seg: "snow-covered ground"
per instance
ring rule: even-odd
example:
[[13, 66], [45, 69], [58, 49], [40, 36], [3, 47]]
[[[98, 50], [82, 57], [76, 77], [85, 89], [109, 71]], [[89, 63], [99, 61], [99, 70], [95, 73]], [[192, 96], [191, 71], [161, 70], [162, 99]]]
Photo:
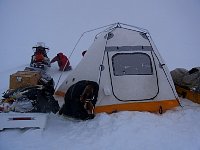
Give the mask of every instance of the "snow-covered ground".
[[[61, 51], [69, 55], [82, 32], [104, 25], [117, 22], [121, 22], [146, 28], [152, 33], [152, 37], [170, 69], [178, 67], [183, 67], [188, 69], [199, 65], [199, 28], [200, 24], [199, 13], [200, 4], [199, 0], [184, 1], [182, 0], [171, 0], [165, 1], [155, 0], [151, 1], [145, 0], [129, 0], [121, 1], [109, 0], [93, 1], [87, 0], [79, 2], [75, 0], [71, 1], [36, 0], [32, 1], [20, 0], [17, 1], [13, 0], [1, 0], [0, 3], [0, 39], [1, 43], [0, 50], [0, 94], [9, 88], [9, 76], [17, 71], [22, 70], [29, 65], [32, 53], [31, 48], [37, 42], [45, 42], [50, 48], [49, 56], [51, 58]], [[70, 120], [54, 114], [49, 114], [45, 129], [6, 129], [0, 132], [0, 150], [86, 150], [90, 149], [101, 150], [200, 150], [200, 105], [185, 99], [181, 99], [181, 104], [185, 107], [179, 107], [174, 110], [170, 110], [161, 115], [147, 112], [121, 112], [108, 115], [104, 113], [97, 115], [93, 120], [83, 121], [78, 121]], [[81, 57], [81, 52], [89, 47], [93, 39], [87, 44], [87, 40], [82, 43], [82, 46], [77, 47], [79, 55], [74, 55], [70, 60], [74, 66]], [[54, 78], [56, 85], [60, 74], [57, 64], [53, 64], [48, 71]], [[60, 82], [61, 83], [67, 73], [64, 73]]]
[[[160, 150], [175, 150], [179, 149], [184, 150], [200, 150], [200, 105], [192, 102], [186, 99], [181, 99], [181, 103], [183, 107], [179, 107], [173, 110], [170, 110], [161, 115], [147, 112], [128, 112], [128, 111], [111, 114], [109, 115], [105, 113], [99, 114], [92, 120], [80, 121], [68, 119], [53, 113], [49, 114], [45, 130], [32, 128], [33, 129], [6, 129], [0, 132], [0, 150], [55, 150], [78, 150], [82, 149], [86, 150], [90, 149], [103, 150]], [[14, 65], [10, 68], [1, 72], [1, 76], [5, 77], [12, 72], [13, 73], [17, 70], [22, 70], [27, 66]], [[60, 75], [57, 64], [53, 64], [51, 68], [47, 72], [53, 76], [56, 84]], [[69, 72], [63, 72], [60, 83], [68, 73]], [[2, 89], [6, 89], [8, 83], [3, 85]]]
[[104, 113], [97, 115], [93, 120], [83, 121], [78, 121], [70, 120], [54, 114], [49, 115], [45, 130], [39, 129], [8, 129], [0, 132], [0, 149], [4, 150], [56, 150], [78, 150], [82, 149], [86, 150], [90, 149], [103, 150], [160, 150], [175, 150], [179, 149], [184, 150], [200, 150], [200, 106], [187, 100], [182, 100], [182, 103], [184, 103], [185, 107], [168, 111], [162, 115], [145, 112], [121, 112], [108, 115]]

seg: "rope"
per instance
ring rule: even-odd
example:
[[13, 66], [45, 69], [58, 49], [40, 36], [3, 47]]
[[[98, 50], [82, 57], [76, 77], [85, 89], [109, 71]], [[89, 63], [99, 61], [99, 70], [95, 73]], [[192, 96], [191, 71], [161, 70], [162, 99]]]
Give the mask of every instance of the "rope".
[[[166, 67], [164, 63], [163, 65], [163, 63], [159, 58], [155, 52], [154, 50], [153, 52], [161, 66], [163, 71], [170, 86], [170, 88], [171, 88], [173, 93], [177, 100], [177, 101], [182, 108], [182, 106], [180, 102], [179, 101], [177, 96], [176, 98], [176, 93], [175, 95], [176, 91], [175, 92], [172, 84], [173, 83], [171, 83], [167, 73], [166, 71]], [[152, 39], [150, 34], [149, 33], [149, 38], [152, 40], [150, 42], [152, 47], [154, 45], [157, 50], [156, 44], [155, 46], [154, 42], [153, 39]], [[161, 57], [159, 53], [157, 54]]]
[[103, 26], [89, 30], [86, 31], [82, 33], [75, 45], [69, 56], [68, 60], [65, 65], [60, 75], [56, 85], [55, 88], [56, 90], [57, 88], [59, 83], [65, 69], [67, 65], [67, 64], [69, 61], [73, 53], [74, 53], [75, 49], [83, 36], [84, 36], [84, 34], [98, 30], [104, 28], [108, 27], [108, 28], [96, 35], [96, 36], [105, 31], [109, 31], [110, 30], [114, 27], [121, 27], [121, 25], [128, 26], [134, 28], [135, 28], [142, 31], [146, 33], [148, 33], [148, 30], [135, 26], [130, 25], [118, 22], [116, 23], [115, 23]]
[[65, 65], [58, 79], [57, 83], [55, 87], [55, 92], [57, 88], [61, 78], [66, 67], [69, 61], [77, 46], [81, 39], [84, 35], [84, 34], [97, 30], [107, 27], [111, 27], [110, 28], [116, 25], [118, 23], [113, 23], [115, 24], [111, 24], [96, 28], [83, 32], [76, 43], [74, 47], [69, 56], [68, 60]]
[[147, 29], [141, 28], [136, 26], [130, 25], [123, 23], [117, 23], [119, 26], [122, 25], [130, 27], [135, 28], [139, 30], [140, 30], [145, 33], [149, 33]]

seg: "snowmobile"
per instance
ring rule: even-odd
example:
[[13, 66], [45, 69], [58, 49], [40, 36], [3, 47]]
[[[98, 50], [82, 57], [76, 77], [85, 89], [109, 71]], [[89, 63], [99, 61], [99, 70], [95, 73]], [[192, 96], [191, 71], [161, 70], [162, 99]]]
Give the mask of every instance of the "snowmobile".
[[32, 48], [34, 52], [34, 53], [31, 58], [31, 62], [30, 65], [31, 67], [44, 69], [51, 66], [50, 64], [50, 60], [47, 55], [47, 53], [49, 50], [50, 49], [46, 47], [45, 48], [44, 43], [41, 43], [37, 44], [37, 46], [33, 47]]

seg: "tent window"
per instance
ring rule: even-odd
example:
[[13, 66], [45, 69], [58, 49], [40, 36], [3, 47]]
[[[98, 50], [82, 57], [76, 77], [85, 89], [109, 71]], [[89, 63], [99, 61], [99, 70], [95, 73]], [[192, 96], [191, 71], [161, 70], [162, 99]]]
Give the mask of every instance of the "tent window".
[[112, 58], [113, 70], [115, 76], [130, 75], [152, 75], [152, 65], [151, 61], [150, 56], [144, 53], [117, 53], [119, 54], [115, 54]]

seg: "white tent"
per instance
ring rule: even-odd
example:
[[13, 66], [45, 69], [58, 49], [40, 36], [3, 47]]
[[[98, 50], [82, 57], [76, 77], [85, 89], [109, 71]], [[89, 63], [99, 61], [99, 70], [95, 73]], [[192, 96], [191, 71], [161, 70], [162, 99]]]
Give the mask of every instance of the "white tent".
[[64, 96], [68, 88], [79, 81], [84, 80], [96, 81], [99, 85], [99, 90], [97, 102], [95, 108], [95, 113], [104, 112], [110, 113], [118, 111], [127, 110], [147, 111], [154, 112], [163, 111], [170, 109], [179, 105], [178, 97], [170, 74], [166, 65], [163, 61], [147, 30], [142, 29], [124, 24], [118, 23], [111, 27], [97, 34], [93, 43], [77, 66], [69, 75], [54, 94]]

